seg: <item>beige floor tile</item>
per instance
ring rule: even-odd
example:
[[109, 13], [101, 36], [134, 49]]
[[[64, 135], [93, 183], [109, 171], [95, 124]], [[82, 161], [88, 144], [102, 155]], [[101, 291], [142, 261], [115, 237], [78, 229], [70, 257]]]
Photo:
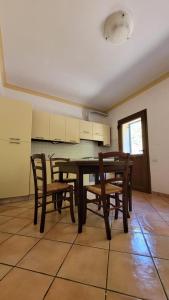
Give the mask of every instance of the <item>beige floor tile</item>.
[[62, 215], [60, 214], [56, 211], [46, 214], [46, 221], [50, 222], [55, 223], [59, 222], [62, 218]]
[[[61, 217], [60, 222], [70, 224], [72, 224], [71, 216], [70, 215], [70, 209], [69, 211], [65, 212], [67, 211], [63, 211], [61, 215], [60, 214]], [[74, 216], [75, 214], [75, 219], [76, 223], [75, 221], [76, 225], [78, 221], [78, 215], [76, 211], [75, 210]]]
[[0, 225], [5, 223], [6, 222], [7, 222], [12, 219], [12, 217], [4, 216], [0, 215]]
[[84, 246], [74, 245], [70, 251], [67, 257], [58, 274], [59, 277], [65, 278], [92, 285], [105, 288], [106, 284], [107, 265], [108, 257], [108, 251], [106, 250], [89, 247]]
[[6, 265], [0, 264], [0, 280], [2, 280], [2, 278], [13, 268], [11, 267]]
[[169, 225], [164, 221], [147, 220], [144, 224], [144, 226], [142, 222], [141, 226], [144, 233], [150, 233], [154, 234], [159, 235], [169, 236]]
[[0, 261], [1, 263], [5, 263], [11, 265], [15, 265], [31, 248], [36, 244], [38, 240], [34, 238], [27, 237], [14, 235], [6, 241], [1, 244], [0, 247]]
[[30, 220], [26, 219], [14, 218], [5, 223], [1, 225], [0, 226], [0, 230], [1, 232], [16, 233], [26, 226], [26, 225], [30, 224]]
[[51, 275], [55, 275], [61, 265], [71, 246], [71, 245], [64, 243], [46, 240], [41, 240], [23, 259], [18, 265], [21, 267], [32, 270], [44, 273]]
[[113, 250], [123, 252], [127, 252], [137, 254], [150, 256], [148, 249], [144, 240], [144, 238], [142, 234], [137, 232], [130, 232], [126, 234], [124, 233], [113, 231], [112, 236], [112, 238], [110, 242], [110, 249]]
[[26, 211], [28, 209], [26, 208], [15, 207], [11, 206], [12, 207], [8, 206], [4, 206], [4, 208], [0, 210], [0, 214], [5, 216], [9, 216], [18, 217], [16, 216]]
[[108, 289], [109, 289], [140, 298], [155, 300], [159, 299], [161, 300], [166, 299], [165, 295], [163, 291], [162, 287], [152, 260], [150, 257], [136, 255], [124, 253], [110, 252], [109, 264], [108, 283]]
[[[87, 214], [86, 225], [90, 227], [94, 227], [105, 228], [105, 226], [104, 219], [100, 217], [93, 213], [88, 212]], [[111, 219], [110, 222], [111, 224]]]
[[1, 232], [0, 233], [0, 243], [6, 240], [10, 237], [13, 235], [7, 233]]
[[[129, 218], [128, 221], [128, 225], [129, 231], [140, 232], [141, 232], [141, 229], [138, 222], [136, 218]], [[113, 220], [112, 223], [112, 229], [114, 230], [119, 229], [123, 230], [123, 220], [124, 219], [120, 218], [116, 220]]]
[[40, 233], [40, 224], [34, 225], [32, 222], [31, 224], [29, 219], [29, 225], [26, 226], [18, 232], [18, 233], [22, 235], [35, 237], [40, 238], [42, 238], [54, 225], [53, 223], [49, 222], [46, 221], [45, 226], [45, 228], [44, 233]]
[[169, 259], [169, 237], [156, 235], [145, 234], [145, 237], [146, 239], [151, 252], [152, 256], [160, 258]]
[[52, 240], [61, 241], [66, 242], [73, 243], [77, 235], [78, 229], [76, 225], [63, 223], [57, 223], [44, 237], [44, 238]]
[[157, 259], [154, 260], [159, 273], [161, 279], [163, 284], [168, 297], [169, 299], [169, 260]]
[[162, 217], [157, 213], [149, 213], [145, 211], [146, 212], [139, 213], [138, 212], [137, 217], [140, 223], [141, 224], [143, 225], [148, 223], [150, 221], [159, 221], [163, 222], [164, 221]]
[[128, 296], [117, 293], [113, 292], [107, 292], [107, 295], [106, 300], [139, 300], [139, 298], [136, 298], [134, 297], [135, 298]]
[[29, 209], [31, 208], [27, 209], [23, 212], [18, 215], [17, 217], [20, 218], [28, 218], [28, 219], [32, 220], [33, 223], [34, 215], [34, 209]]
[[37, 300], [42, 300], [45, 294], [51, 283], [53, 278], [46, 275], [44, 275], [28, 271], [15, 268], [10, 272], [5, 277], [0, 283], [1, 299], [4, 300]]
[[12, 205], [18, 207], [33, 208], [34, 206], [34, 201], [30, 200], [25, 200], [27, 201], [19, 201], [9, 205], [11, 206]]
[[75, 242], [75, 244], [85, 245], [88, 246], [100, 248], [107, 249], [109, 249], [109, 242], [106, 237], [106, 232], [104, 229], [100, 228], [85, 226], [84, 225], [83, 231], [80, 235], [79, 233]]
[[77, 299], [84, 300], [95, 300], [93, 299], [101, 300], [105, 300], [105, 292], [104, 290], [88, 286], [70, 281], [62, 279], [56, 278], [45, 299], [46, 300], [55, 300], [59, 299], [64, 300], [73, 300]]

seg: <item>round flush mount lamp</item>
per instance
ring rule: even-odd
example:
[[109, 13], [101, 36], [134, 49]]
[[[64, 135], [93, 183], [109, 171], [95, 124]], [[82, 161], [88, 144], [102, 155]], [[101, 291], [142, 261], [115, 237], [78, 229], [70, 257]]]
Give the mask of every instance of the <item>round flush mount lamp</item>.
[[115, 12], [109, 16], [106, 20], [104, 27], [104, 35], [106, 40], [110, 40], [113, 44], [121, 44], [130, 39], [132, 34], [134, 25], [133, 22], [131, 15], [128, 12], [120, 10], [120, 11]]

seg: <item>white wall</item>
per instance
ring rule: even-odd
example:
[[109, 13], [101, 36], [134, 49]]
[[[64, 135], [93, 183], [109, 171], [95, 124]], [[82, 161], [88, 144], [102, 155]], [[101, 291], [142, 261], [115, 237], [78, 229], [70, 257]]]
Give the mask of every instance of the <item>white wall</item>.
[[109, 121], [112, 128], [112, 138], [113, 150], [118, 150], [118, 139], [117, 122], [121, 119], [139, 111], [147, 108], [148, 122], [149, 148], [150, 154], [150, 166], [151, 170], [152, 190], [158, 192], [169, 194], [169, 78], [150, 89], [136, 97], [112, 110], [109, 116]]

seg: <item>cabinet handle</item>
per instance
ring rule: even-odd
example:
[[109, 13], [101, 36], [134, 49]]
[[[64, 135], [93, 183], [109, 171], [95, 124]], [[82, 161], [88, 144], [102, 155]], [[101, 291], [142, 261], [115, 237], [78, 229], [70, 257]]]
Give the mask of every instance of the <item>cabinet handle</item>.
[[90, 132], [88, 131], [82, 131], [87, 134]]
[[62, 140], [57, 138], [55, 139], [53, 140], [55, 141], [60, 141]]
[[70, 140], [70, 142], [75, 143], [77, 142], [74, 140]]
[[36, 139], [44, 139], [44, 137], [33, 137]]
[[20, 141], [10, 141], [11, 144], [20, 144]]
[[20, 138], [8, 138], [12, 141], [20, 141]]

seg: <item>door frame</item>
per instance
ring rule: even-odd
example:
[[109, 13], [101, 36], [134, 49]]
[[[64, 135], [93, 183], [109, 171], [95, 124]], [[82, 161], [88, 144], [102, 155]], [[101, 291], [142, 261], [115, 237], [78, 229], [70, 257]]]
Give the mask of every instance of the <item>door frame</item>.
[[147, 113], [147, 109], [145, 109], [143, 110], [128, 116], [120, 120], [118, 120], [118, 137], [119, 151], [123, 151], [123, 147], [122, 130], [122, 125], [131, 121], [138, 118], [141, 118], [142, 122], [142, 134], [144, 131], [145, 135], [142, 135], [144, 151], [145, 159], [146, 159], [147, 171], [147, 185], [148, 187], [147, 192], [150, 193], [152, 192], [151, 185], [151, 177], [150, 166], [149, 149], [148, 130]]

